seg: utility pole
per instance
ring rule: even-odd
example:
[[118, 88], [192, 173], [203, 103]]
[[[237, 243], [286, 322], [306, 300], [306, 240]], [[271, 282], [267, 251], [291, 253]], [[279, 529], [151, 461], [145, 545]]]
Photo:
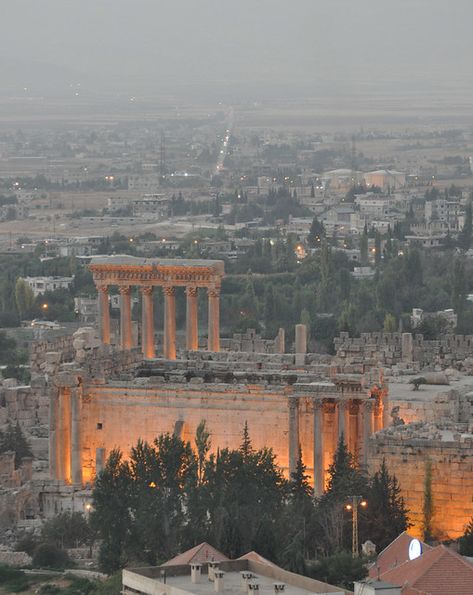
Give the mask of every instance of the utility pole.
[[346, 510], [353, 512], [352, 513], [352, 557], [355, 558], [359, 556], [359, 542], [358, 519], [358, 507], [367, 508], [367, 501], [363, 499], [363, 497], [358, 495], [349, 496], [350, 502], [345, 506]]

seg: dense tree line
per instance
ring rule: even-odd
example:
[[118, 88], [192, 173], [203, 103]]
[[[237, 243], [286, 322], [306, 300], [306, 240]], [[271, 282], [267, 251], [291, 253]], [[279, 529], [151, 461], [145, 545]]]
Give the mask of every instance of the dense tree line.
[[[350, 494], [361, 494], [369, 500], [369, 514], [360, 513], [360, 540], [372, 539], [381, 549], [408, 527], [407, 514], [396, 478], [388, 473], [385, 463], [372, 477], [360, 468], [341, 440], [329, 471], [328, 489], [321, 498], [314, 498], [300, 453], [297, 467], [289, 481], [284, 476], [271, 449], [253, 449], [246, 424], [239, 449], [222, 449], [210, 454], [210, 437], [203, 421], [197, 432], [194, 447], [174, 435], [162, 434], [151, 444], [140, 441], [132, 449], [127, 460], [117, 449], [111, 453], [104, 469], [97, 478], [93, 494], [92, 524], [101, 540], [100, 561], [103, 570], [112, 571], [131, 561], [150, 563], [162, 562], [182, 551], [205, 540], [211, 543], [233, 559], [253, 549], [287, 569], [323, 578], [327, 563], [343, 551], [351, 551], [351, 518], [344, 507]], [[358, 563], [356, 572], [364, 573], [363, 565]]]

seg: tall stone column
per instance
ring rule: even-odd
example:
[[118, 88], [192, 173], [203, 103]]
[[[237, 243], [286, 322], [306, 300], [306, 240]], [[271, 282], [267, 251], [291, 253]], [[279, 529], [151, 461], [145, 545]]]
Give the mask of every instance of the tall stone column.
[[56, 391], [50, 395], [49, 412], [49, 471], [51, 479], [59, 479], [58, 472], [58, 443], [57, 439], [58, 425], [58, 395]]
[[208, 350], [214, 352], [220, 351], [219, 323], [220, 321], [220, 288], [209, 288], [208, 293]]
[[194, 351], [198, 350], [198, 291], [197, 287], [190, 286], [186, 288], [186, 349]]
[[366, 400], [363, 404], [363, 408], [362, 412], [363, 416], [363, 465], [367, 466], [368, 462], [368, 455], [369, 437], [373, 434], [374, 426], [374, 402], [371, 400]]
[[385, 388], [382, 392], [381, 396], [382, 408], [382, 412], [383, 428], [389, 427], [390, 423], [391, 425], [389, 398], [388, 392]]
[[176, 334], [175, 287], [164, 287], [164, 294], [165, 307], [164, 320], [164, 358], [171, 360], [176, 360]]
[[122, 349], [131, 349], [132, 345], [132, 328], [131, 305], [131, 287], [127, 286], [119, 287], [120, 299], [120, 336]]
[[98, 326], [99, 326], [102, 343], [106, 344], [110, 344], [110, 322], [109, 299], [109, 295], [108, 286], [98, 286]]
[[383, 405], [380, 397], [376, 397], [376, 402], [374, 406], [374, 431], [377, 432], [383, 429]]
[[145, 358], [150, 359], [155, 358], [154, 331], [154, 322], [153, 299], [153, 286], [141, 287], [142, 297], [142, 352]]
[[80, 428], [81, 417], [80, 413], [81, 405], [80, 395], [78, 389], [72, 389], [71, 394], [71, 480], [74, 485], [82, 485], [81, 443]]
[[289, 476], [296, 471], [297, 462], [299, 450], [299, 403], [297, 398], [293, 397], [289, 397], [288, 401], [289, 411], [289, 463]]
[[57, 461], [57, 477], [67, 483], [71, 483], [71, 391], [69, 387], [62, 387], [59, 389], [57, 429], [56, 432], [58, 456]]
[[325, 448], [324, 437], [324, 402], [318, 399], [313, 399], [314, 423], [314, 462], [314, 494], [317, 496], [321, 496], [324, 491], [324, 452]]

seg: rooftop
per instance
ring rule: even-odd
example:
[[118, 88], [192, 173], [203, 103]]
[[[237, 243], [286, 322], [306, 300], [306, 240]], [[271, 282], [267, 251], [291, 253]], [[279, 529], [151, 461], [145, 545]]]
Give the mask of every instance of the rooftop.
[[[282, 590], [282, 595], [307, 595], [311, 593], [347, 595], [354, 593], [301, 575], [286, 571], [271, 563], [263, 562], [257, 562], [251, 559], [239, 559], [219, 563], [218, 570], [223, 571], [223, 587], [221, 593], [248, 594], [248, 582], [259, 585], [259, 592], [274, 593], [280, 592], [276, 585]], [[213, 581], [208, 575], [208, 564], [203, 564], [198, 582], [192, 582], [190, 565], [153, 567], [124, 570], [122, 578], [124, 592], [135, 591], [148, 594], [162, 593], [167, 595], [191, 593], [196, 594], [214, 594], [217, 589]], [[241, 572], [252, 577], [245, 580]]]

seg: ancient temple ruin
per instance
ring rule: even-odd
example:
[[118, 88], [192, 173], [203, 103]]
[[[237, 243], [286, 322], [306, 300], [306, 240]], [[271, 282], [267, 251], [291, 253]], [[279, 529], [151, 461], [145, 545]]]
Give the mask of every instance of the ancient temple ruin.
[[93, 259], [90, 266], [99, 296], [99, 325], [103, 344], [110, 344], [109, 288], [116, 285], [120, 294], [120, 344], [123, 349], [129, 349], [133, 346], [132, 339], [131, 295], [133, 287], [138, 287], [142, 296], [142, 338], [141, 347], [145, 358], [155, 358], [153, 292], [156, 287], [161, 287], [164, 295], [164, 358], [171, 360], [176, 359], [176, 307], [175, 302], [176, 288], [184, 286], [186, 295], [186, 346], [188, 350], [198, 350], [198, 316], [197, 301], [199, 289], [206, 289], [208, 297], [208, 350], [216, 352], [220, 351], [220, 294], [221, 282], [224, 272], [224, 262], [216, 260], [148, 259], [127, 256], [108, 256]]

